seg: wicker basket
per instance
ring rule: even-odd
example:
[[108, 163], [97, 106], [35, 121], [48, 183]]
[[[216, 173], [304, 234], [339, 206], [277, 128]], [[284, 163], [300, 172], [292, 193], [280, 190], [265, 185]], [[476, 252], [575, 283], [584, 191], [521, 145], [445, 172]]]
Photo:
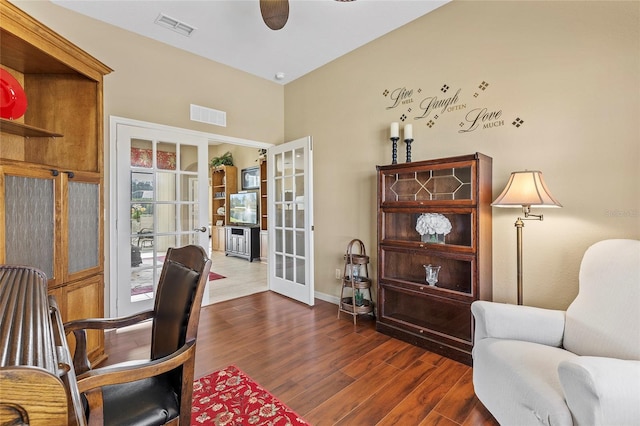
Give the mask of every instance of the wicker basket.
[[349, 312], [354, 312], [357, 314], [367, 314], [373, 312], [373, 303], [369, 300], [365, 299], [363, 300], [364, 304], [360, 306], [355, 306], [355, 312], [354, 309], [353, 301], [352, 297], [347, 297], [342, 299], [341, 305], [343, 310]]

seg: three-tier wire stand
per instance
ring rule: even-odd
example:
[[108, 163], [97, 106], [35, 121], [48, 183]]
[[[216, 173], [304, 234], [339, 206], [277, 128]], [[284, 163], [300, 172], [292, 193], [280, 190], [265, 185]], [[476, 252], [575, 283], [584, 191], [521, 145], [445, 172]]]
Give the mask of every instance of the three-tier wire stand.
[[369, 258], [366, 254], [365, 246], [361, 240], [354, 239], [348, 244], [346, 253], [344, 256], [345, 261], [342, 279], [341, 293], [338, 314], [339, 319], [342, 312], [352, 315], [354, 324], [356, 324], [358, 315], [370, 314], [375, 316], [373, 300], [371, 292], [372, 282], [368, 272]]

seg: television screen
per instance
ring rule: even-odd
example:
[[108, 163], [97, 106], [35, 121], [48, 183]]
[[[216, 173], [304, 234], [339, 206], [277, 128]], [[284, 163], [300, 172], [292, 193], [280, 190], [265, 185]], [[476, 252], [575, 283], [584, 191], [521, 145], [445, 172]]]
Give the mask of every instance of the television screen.
[[231, 225], [240, 225], [253, 226], [258, 224], [258, 193], [254, 191], [252, 192], [242, 192], [234, 194], [230, 194], [229, 220]]

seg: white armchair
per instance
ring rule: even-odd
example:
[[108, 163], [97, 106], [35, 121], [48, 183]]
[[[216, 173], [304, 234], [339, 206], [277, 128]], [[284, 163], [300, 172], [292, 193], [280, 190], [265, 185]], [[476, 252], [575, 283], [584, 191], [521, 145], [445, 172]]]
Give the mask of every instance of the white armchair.
[[476, 395], [501, 425], [507, 426], [542, 425], [617, 426], [640, 425], [640, 240], [604, 240], [591, 246], [584, 255], [579, 272], [579, 294], [566, 311], [553, 310], [481, 301], [472, 303], [472, 311], [475, 321], [475, 332], [473, 354], [473, 382]]

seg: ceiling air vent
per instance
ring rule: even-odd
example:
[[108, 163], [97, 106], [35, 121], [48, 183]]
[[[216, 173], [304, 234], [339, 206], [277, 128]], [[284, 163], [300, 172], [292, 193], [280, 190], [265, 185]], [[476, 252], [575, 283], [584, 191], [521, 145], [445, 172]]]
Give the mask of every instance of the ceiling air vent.
[[170, 17], [161, 13], [156, 19], [155, 23], [159, 25], [177, 32], [182, 35], [189, 37], [193, 32], [196, 28], [192, 26], [178, 20]]
[[190, 119], [193, 121], [201, 122], [215, 125], [219, 126], [226, 127], [226, 112], [191, 104], [190, 107]]

